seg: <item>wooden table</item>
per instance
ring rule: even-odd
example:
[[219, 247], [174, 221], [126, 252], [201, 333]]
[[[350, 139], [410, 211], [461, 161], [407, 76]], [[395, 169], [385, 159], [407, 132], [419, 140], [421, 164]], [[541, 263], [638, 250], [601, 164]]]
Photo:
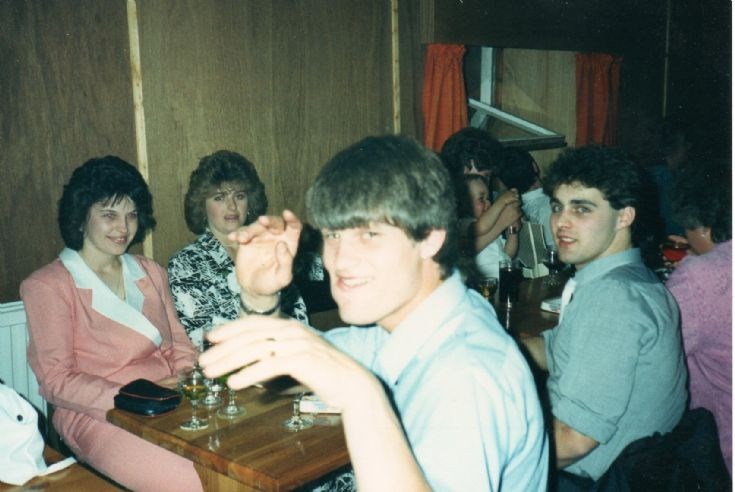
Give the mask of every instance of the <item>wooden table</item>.
[[[110, 410], [107, 415], [108, 421], [130, 432], [193, 461], [205, 489], [210, 491], [249, 490], [290, 490], [316, 479], [349, 463], [349, 459], [340, 418], [319, 416], [314, 427], [296, 432], [289, 432], [281, 424], [290, 417], [292, 410], [292, 397], [281, 396], [266, 390], [251, 387], [238, 392], [238, 401], [246, 407], [247, 414], [233, 421], [217, 418], [212, 410], [207, 430], [191, 432], [179, 429], [179, 425], [191, 416], [191, 406], [185, 401], [174, 411], [158, 417], [144, 417], [116, 409]], [[219, 447], [210, 449], [209, 444], [219, 434]], [[201, 405], [197, 414], [203, 416], [206, 411]]]
[[[349, 463], [349, 458], [339, 417], [319, 417], [314, 427], [294, 433], [286, 431], [281, 424], [291, 416], [292, 398], [257, 388], [248, 388], [238, 392], [239, 402], [247, 407], [247, 415], [233, 421], [218, 418], [211, 412], [208, 429], [192, 432], [179, 429], [179, 425], [190, 417], [191, 409], [186, 401], [172, 412], [158, 417], [144, 417], [116, 409], [110, 410], [107, 415], [108, 421], [130, 432], [193, 461], [205, 489], [213, 491], [246, 490], [289, 490], [315, 480]], [[522, 332], [536, 334], [557, 324], [558, 315], [540, 310], [540, 300], [560, 295], [564, 285], [549, 287], [542, 278], [522, 280], [519, 290], [519, 301], [514, 304], [510, 312], [511, 331], [515, 334]], [[210, 449], [209, 442], [218, 434], [220, 447]], [[496, 302], [498, 317], [502, 320], [506, 311]], [[199, 416], [203, 415], [206, 410], [200, 407]]]

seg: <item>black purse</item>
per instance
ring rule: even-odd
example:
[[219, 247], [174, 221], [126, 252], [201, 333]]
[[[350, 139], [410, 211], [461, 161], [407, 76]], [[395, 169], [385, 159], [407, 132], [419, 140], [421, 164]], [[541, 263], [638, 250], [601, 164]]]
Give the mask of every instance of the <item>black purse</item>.
[[160, 386], [146, 379], [137, 379], [120, 388], [119, 392], [114, 398], [114, 403], [115, 407], [130, 412], [146, 416], [156, 416], [173, 410], [181, 403], [181, 396], [177, 391]]

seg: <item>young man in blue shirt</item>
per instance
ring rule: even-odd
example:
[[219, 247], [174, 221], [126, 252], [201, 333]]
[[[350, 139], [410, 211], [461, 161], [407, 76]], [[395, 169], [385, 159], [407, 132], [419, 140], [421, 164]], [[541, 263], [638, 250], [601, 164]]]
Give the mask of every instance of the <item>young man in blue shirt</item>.
[[[295, 321], [262, 316], [246, 316], [210, 335], [216, 346], [200, 358], [208, 374], [215, 375], [246, 366], [228, 382], [237, 389], [280, 374], [290, 374], [317, 393], [326, 402], [341, 409], [350, 456], [361, 490], [416, 490], [422, 486], [438, 490], [546, 490], [548, 453], [542, 415], [531, 373], [515, 343], [500, 325], [490, 305], [475, 292], [467, 290], [456, 270], [455, 201], [449, 175], [437, 157], [410, 139], [392, 136], [366, 138], [339, 153], [325, 165], [306, 197], [311, 223], [322, 231], [324, 240], [323, 263], [330, 275], [331, 289], [342, 319], [353, 326], [332, 330], [322, 337]], [[292, 214], [285, 211], [282, 218], [263, 218], [231, 238], [240, 242], [237, 266], [244, 312], [272, 313], [278, 302], [277, 292], [291, 281], [290, 264], [296, 249], [301, 222]]]
[[[640, 169], [631, 161], [613, 149], [591, 146], [565, 152], [552, 165], [545, 179], [545, 190], [551, 197], [551, 227], [561, 260], [576, 267], [577, 272], [565, 287], [559, 323], [555, 328], [523, 340], [538, 365], [549, 371], [547, 386], [552, 413], [557, 467], [591, 483], [599, 479], [628, 444], [642, 437], [671, 431], [684, 413], [686, 398], [686, 374], [680, 341], [678, 310], [675, 302], [658, 279], [643, 263], [638, 245], [645, 243], [649, 231], [643, 218], [647, 212], [642, 205], [643, 178]], [[559, 490], [564, 490], [564, 473], [560, 473]]]

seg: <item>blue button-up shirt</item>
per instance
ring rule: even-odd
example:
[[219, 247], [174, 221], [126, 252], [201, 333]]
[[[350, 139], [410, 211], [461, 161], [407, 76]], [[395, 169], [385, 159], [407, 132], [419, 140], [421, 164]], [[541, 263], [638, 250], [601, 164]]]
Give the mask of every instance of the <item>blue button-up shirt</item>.
[[467, 290], [457, 273], [444, 282], [390, 333], [378, 326], [341, 328], [327, 332], [326, 339], [374, 372], [390, 389], [409, 442], [426, 478], [434, 490], [545, 491], [548, 471], [548, 445], [543, 423], [543, 417], [532, 375], [516, 344], [500, 325], [491, 306], [476, 292]]
[[543, 332], [549, 376], [547, 387], [554, 417], [601, 444], [582, 459], [565, 468], [570, 472], [596, 480], [605, 472], [627, 444], [642, 437], [670, 431], [683, 415], [686, 399], [686, 369], [683, 361], [677, 304], [660, 281], [643, 263], [638, 249], [630, 249], [589, 263], [575, 275], [576, 286], [571, 301], [564, 309], [560, 324], [551, 330]]

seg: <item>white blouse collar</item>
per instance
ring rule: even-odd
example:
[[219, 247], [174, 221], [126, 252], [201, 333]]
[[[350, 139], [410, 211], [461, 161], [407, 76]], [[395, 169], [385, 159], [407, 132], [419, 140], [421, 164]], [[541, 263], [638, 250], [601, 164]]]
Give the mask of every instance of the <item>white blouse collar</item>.
[[144, 297], [136, 282], [145, 276], [145, 273], [133, 257], [127, 254], [121, 255], [126, 298], [126, 302], [119, 298], [107, 287], [84, 261], [77, 251], [65, 248], [58, 256], [71, 275], [78, 289], [92, 289], [92, 308], [104, 316], [116, 322], [132, 329], [152, 341], [156, 346], [160, 346], [162, 339], [159, 331], [142, 313]]

